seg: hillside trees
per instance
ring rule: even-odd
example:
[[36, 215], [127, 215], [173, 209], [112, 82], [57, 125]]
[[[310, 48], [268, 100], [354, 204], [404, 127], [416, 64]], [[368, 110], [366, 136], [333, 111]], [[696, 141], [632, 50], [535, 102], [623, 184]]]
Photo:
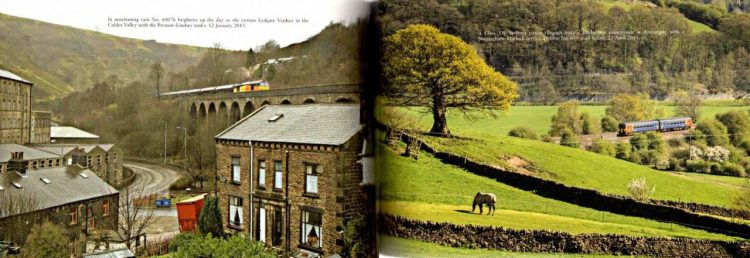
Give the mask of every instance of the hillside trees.
[[471, 46], [457, 37], [442, 33], [435, 28], [427, 25], [410, 25], [385, 39], [383, 66], [386, 82], [385, 94], [401, 105], [421, 105], [430, 107], [434, 122], [430, 133], [449, 135], [446, 113], [449, 107], [468, 115], [471, 110], [485, 111], [495, 109], [507, 109], [516, 95], [516, 84], [486, 65]]
[[610, 106], [605, 109], [606, 115], [614, 118], [621, 122], [639, 121], [658, 118], [664, 116], [664, 110], [653, 102], [647, 94], [637, 94], [633, 95], [629, 94], [618, 94], [613, 97], [610, 102]]
[[677, 115], [682, 116], [691, 117], [695, 123], [699, 119], [701, 112], [702, 99], [694, 92], [683, 92], [685, 91], [675, 94], [675, 104], [677, 107]]

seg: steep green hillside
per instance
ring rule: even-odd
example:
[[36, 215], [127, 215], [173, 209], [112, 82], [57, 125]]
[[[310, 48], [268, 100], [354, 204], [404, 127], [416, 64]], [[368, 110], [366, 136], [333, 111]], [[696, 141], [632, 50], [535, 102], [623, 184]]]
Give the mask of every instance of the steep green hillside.
[[[378, 151], [379, 159], [380, 211], [414, 219], [466, 224], [500, 226], [517, 229], [542, 229], [569, 232], [574, 234], [585, 233], [619, 234], [645, 236], [704, 238], [726, 240], [726, 236], [689, 228], [674, 224], [664, 223], [636, 217], [625, 216], [578, 206], [568, 203], [547, 198], [500, 183], [494, 180], [476, 175], [451, 165], [446, 165], [428, 154], [424, 154], [417, 160], [399, 156], [393, 151], [387, 148], [382, 148]], [[478, 191], [494, 193], [498, 199], [496, 216], [482, 216], [470, 213], [473, 195]]]
[[167, 71], [180, 71], [198, 62], [205, 49], [196, 47], [163, 43], [118, 37], [92, 31], [0, 14], [0, 68], [11, 71], [35, 83], [34, 92], [35, 100], [40, 100], [63, 96], [72, 91], [91, 88], [97, 80], [101, 81], [111, 74], [117, 75], [121, 80], [128, 81], [144, 78], [148, 75], [150, 65], [157, 61], [163, 62]]
[[531, 172], [543, 178], [560, 182], [567, 185], [597, 190], [601, 192], [629, 196], [627, 185], [632, 179], [645, 178], [649, 184], [655, 186], [656, 190], [652, 197], [656, 199], [703, 203], [717, 206], [734, 207], [734, 199], [739, 192], [737, 185], [723, 183], [720, 176], [704, 175], [717, 180], [698, 179], [668, 172], [663, 172], [625, 161], [575, 148], [566, 147], [550, 143], [504, 136], [500, 136], [492, 139], [472, 140], [449, 139], [438, 137], [429, 137], [425, 136], [424, 139], [439, 149], [466, 156], [480, 162], [507, 167], [515, 166], [506, 161], [513, 157], [518, 157], [543, 172]]

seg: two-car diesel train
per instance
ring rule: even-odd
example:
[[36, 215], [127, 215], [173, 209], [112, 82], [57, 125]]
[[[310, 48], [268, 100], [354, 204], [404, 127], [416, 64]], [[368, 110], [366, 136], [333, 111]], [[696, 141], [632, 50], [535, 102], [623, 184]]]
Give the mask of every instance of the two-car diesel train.
[[689, 129], [693, 126], [693, 122], [692, 118], [688, 117], [680, 117], [676, 118], [660, 119], [648, 121], [640, 121], [620, 123], [618, 131], [618, 136], [628, 136], [632, 135], [636, 133], [642, 133], [650, 131], [657, 131], [664, 132], [668, 131], [685, 130]]

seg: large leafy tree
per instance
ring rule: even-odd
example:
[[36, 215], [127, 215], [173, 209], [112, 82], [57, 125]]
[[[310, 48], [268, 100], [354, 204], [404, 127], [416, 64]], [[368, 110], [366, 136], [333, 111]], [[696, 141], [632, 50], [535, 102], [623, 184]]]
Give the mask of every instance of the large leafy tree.
[[468, 116], [472, 110], [490, 111], [494, 109], [507, 109], [516, 97], [517, 85], [486, 64], [473, 47], [457, 37], [442, 33], [432, 26], [426, 25], [411, 25], [386, 38], [384, 46], [384, 71], [386, 82], [385, 93], [398, 104], [430, 106], [434, 121], [431, 132], [443, 135], [450, 135], [446, 119], [446, 112], [449, 107], [455, 108]]
[[659, 107], [655, 102], [651, 100], [648, 94], [637, 94], [633, 95], [627, 94], [618, 94], [613, 97], [610, 102], [610, 106], [605, 109], [606, 116], [614, 117], [618, 122], [642, 121], [640, 120], [656, 119], [664, 116], [665, 113], [663, 108]]

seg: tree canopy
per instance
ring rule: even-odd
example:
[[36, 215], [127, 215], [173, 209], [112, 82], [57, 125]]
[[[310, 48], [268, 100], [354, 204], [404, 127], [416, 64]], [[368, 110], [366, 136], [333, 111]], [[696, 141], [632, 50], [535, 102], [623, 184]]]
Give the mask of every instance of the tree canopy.
[[384, 45], [384, 72], [386, 84], [385, 90], [386, 95], [402, 105], [421, 105], [431, 107], [434, 121], [431, 132], [443, 135], [449, 135], [446, 117], [447, 107], [455, 108], [465, 114], [470, 110], [507, 109], [516, 97], [517, 85], [485, 63], [472, 46], [464, 42], [458, 37], [443, 33], [430, 25], [411, 25], [386, 38]]

